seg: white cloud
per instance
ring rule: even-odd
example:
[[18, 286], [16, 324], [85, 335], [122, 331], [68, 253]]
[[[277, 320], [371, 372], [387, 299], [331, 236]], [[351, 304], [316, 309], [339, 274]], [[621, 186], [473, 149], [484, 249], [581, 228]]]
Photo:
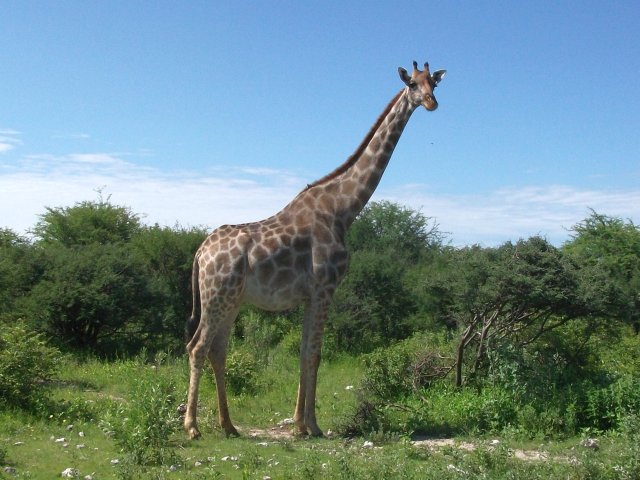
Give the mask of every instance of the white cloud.
[[[214, 227], [226, 223], [240, 223], [265, 218], [281, 210], [309, 181], [289, 171], [247, 167], [218, 167], [207, 172], [182, 171], [166, 172], [122, 160], [127, 154], [94, 153], [59, 156], [45, 155], [29, 156], [11, 164], [0, 162], [0, 227], [8, 227], [22, 234], [33, 227], [46, 207], [67, 207], [81, 201], [97, 199], [99, 189], [116, 204], [128, 206], [149, 224]], [[378, 191], [373, 199], [389, 199], [422, 211], [425, 216], [434, 217], [443, 232], [448, 232], [454, 245], [472, 244], [495, 245], [507, 241], [539, 234], [558, 245], [569, 238], [568, 229], [589, 215], [589, 207], [603, 214], [631, 218], [637, 223], [640, 218], [640, 191], [618, 191], [590, 190], [560, 185], [505, 188], [485, 194], [461, 195], [443, 195], [430, 193], [429, 188], [421, 185], [407, 185]]]
[[113, 203], [130, 207], [133, 212], [142, 215], [145, 222], [150, 224], [194, 226], [204, 225], [212, 227], [225, 223], [240, 223], [265, 218], [282, 208], [299, 190], [290, 184], [304, 185], [304, 181], [292, 182], [292, 175], [274, 171], [260, 171], [259, 175], [252, 176], [233, 168], [203, 175], [193, 172], [164, 172], [125, 161], [113, 154], [98, 153], [94, 154], [75, 154], [59, 157], [48, 155], [29, 156], [12, 165], [0, 163], [0, 227], [8, 227], [22, 234], [32, 228], [46, 207], [67, 207], [81, 201], [98, 199], [97, 190], [102, 190], [103, 195], [110, 195]]
[[630, 219], [637, 223], [640, 216], [640, 190], [622, 191], [590, 190], [564, 185], [532, 186], [521, 188], [506, 188], [480, 195], [442, 195], [430, 194], [427, 188], [415, 185], [381, 192], [384, 197], [421, 210], [424, 215], [435, 218], [441, 230], [450, 234], [454, 245], [473, 244], [496, 245], [506, 241], [538, 235], [544, 236], [550, 241], [558, 245], [569, 239], [570, 229], [589, 215], [591, 208], [602, 214]]
[[18, 138], [15, 138], [20, 135], [20, 132], [10, 129], [0, 129], [0, 154], [6, 153], [22, 143]]

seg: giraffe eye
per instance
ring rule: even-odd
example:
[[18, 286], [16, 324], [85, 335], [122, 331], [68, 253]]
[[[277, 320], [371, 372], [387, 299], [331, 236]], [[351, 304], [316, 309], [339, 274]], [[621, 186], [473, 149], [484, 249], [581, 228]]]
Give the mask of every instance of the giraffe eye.
[[411, 89], [415, 89], [417, 86], [418, 85], [414, 82], [410, 82], [408, 85]]

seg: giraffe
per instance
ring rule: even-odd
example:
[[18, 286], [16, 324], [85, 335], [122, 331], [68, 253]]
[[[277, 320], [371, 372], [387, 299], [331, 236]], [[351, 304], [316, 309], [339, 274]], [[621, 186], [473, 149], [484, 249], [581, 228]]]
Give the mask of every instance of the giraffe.
[[227, 435], [239, 435], [230, 418], [226, 395], [224, 374], [228, 342], [232, 327], [241, 305], [246, 302], [270, 311], [282, 311], [302, 304], [305, 308], [300, 351], [300, 370], [296, 404], [293, 419], [298, 432], [303, 435], [322, 436], [315, 414], [317, 370], [319, 366], [323, 331], [329, 305], [337, 286], [346, 273], [349, 257], [345, 244], [345, 233], [372, 195], [381, 178], [404, 128], [415, 109], [421, 105], [431, 112], [438, 107], [433, 91], [447, 71], [439, 70], [431, 74], [427, 62], [421, 72], [414, 60], [411, 76], [402, 66], [397, 69], [405, 85], [389, 103], [357, 149], [344, 163], [329, 174], [309, 185], [278, 213], [264, 220], [252, 223], [220, 226], [205, 239], [195, 254], [192, 275], [193, 311], [186, 328], [190, 373], [187, 407], [184, 424], [188, 436], [193, 439], [200, 437], [196, 417], [199, 381], [206, 356], [212, 365], [217, 388], [219, 422]]

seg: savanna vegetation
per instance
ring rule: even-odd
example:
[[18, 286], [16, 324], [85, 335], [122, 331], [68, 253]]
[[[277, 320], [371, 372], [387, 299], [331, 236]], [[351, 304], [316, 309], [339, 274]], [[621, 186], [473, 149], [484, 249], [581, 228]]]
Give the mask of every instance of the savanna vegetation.
[[[640, 479], [640, 229], [631, 222], [594, 212], [572, 228], [570, 240], [559, 247], [536, 235], [494, 247], [452, 247], [433, 220], [414, 210], [388, 202], [371, 203], [355, 222], [347, 237], [352, 259], [349, 272], [336, 294], [327, 324], [318, 392], [318, 421], [332, 433], [322, 440], [291, 437], [289, 420], [295, 401], [301, 310], [270, 315], [246, 306], [236, 322], [227, 369], [232, 414], [243, 436], [227, 440], [216, 426], [215, 384], [209, 374], [202, 385], [200, 422], [205, 439], [189, 442], [181, 430], [181, 404], [185, 401], [188, 366], [182, 341], [184, 322], [191, 309], [190, 272], [193, 253], [208, 232], [201, 228], [147, 226], [128, 208], [101, 198], [67, 207], [47, 208], [28, 238], [6, 229], [0, 230], [0, 468], [0, 478], [88, 478], [568, 478]], [[451, 445], [415, 442], [422, 438], [454, 439]], [[517, 458], [520, 451], [536, 451], [536, 460]]]

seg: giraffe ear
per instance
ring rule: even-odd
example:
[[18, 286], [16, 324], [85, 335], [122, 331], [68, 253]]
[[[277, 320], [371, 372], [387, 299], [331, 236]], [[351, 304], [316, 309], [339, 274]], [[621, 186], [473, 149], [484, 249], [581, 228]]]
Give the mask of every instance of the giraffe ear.
[[399, 75], [402, 81], [407, 85], [409, 85], [411, 78], [408, 74], [405, 68], [399, 67], [398, 69]]
[[434, 82], [436, 85], [439, 84], [446, 74], [446, 70], [438, 70], [432, 74], [432, 78]]

